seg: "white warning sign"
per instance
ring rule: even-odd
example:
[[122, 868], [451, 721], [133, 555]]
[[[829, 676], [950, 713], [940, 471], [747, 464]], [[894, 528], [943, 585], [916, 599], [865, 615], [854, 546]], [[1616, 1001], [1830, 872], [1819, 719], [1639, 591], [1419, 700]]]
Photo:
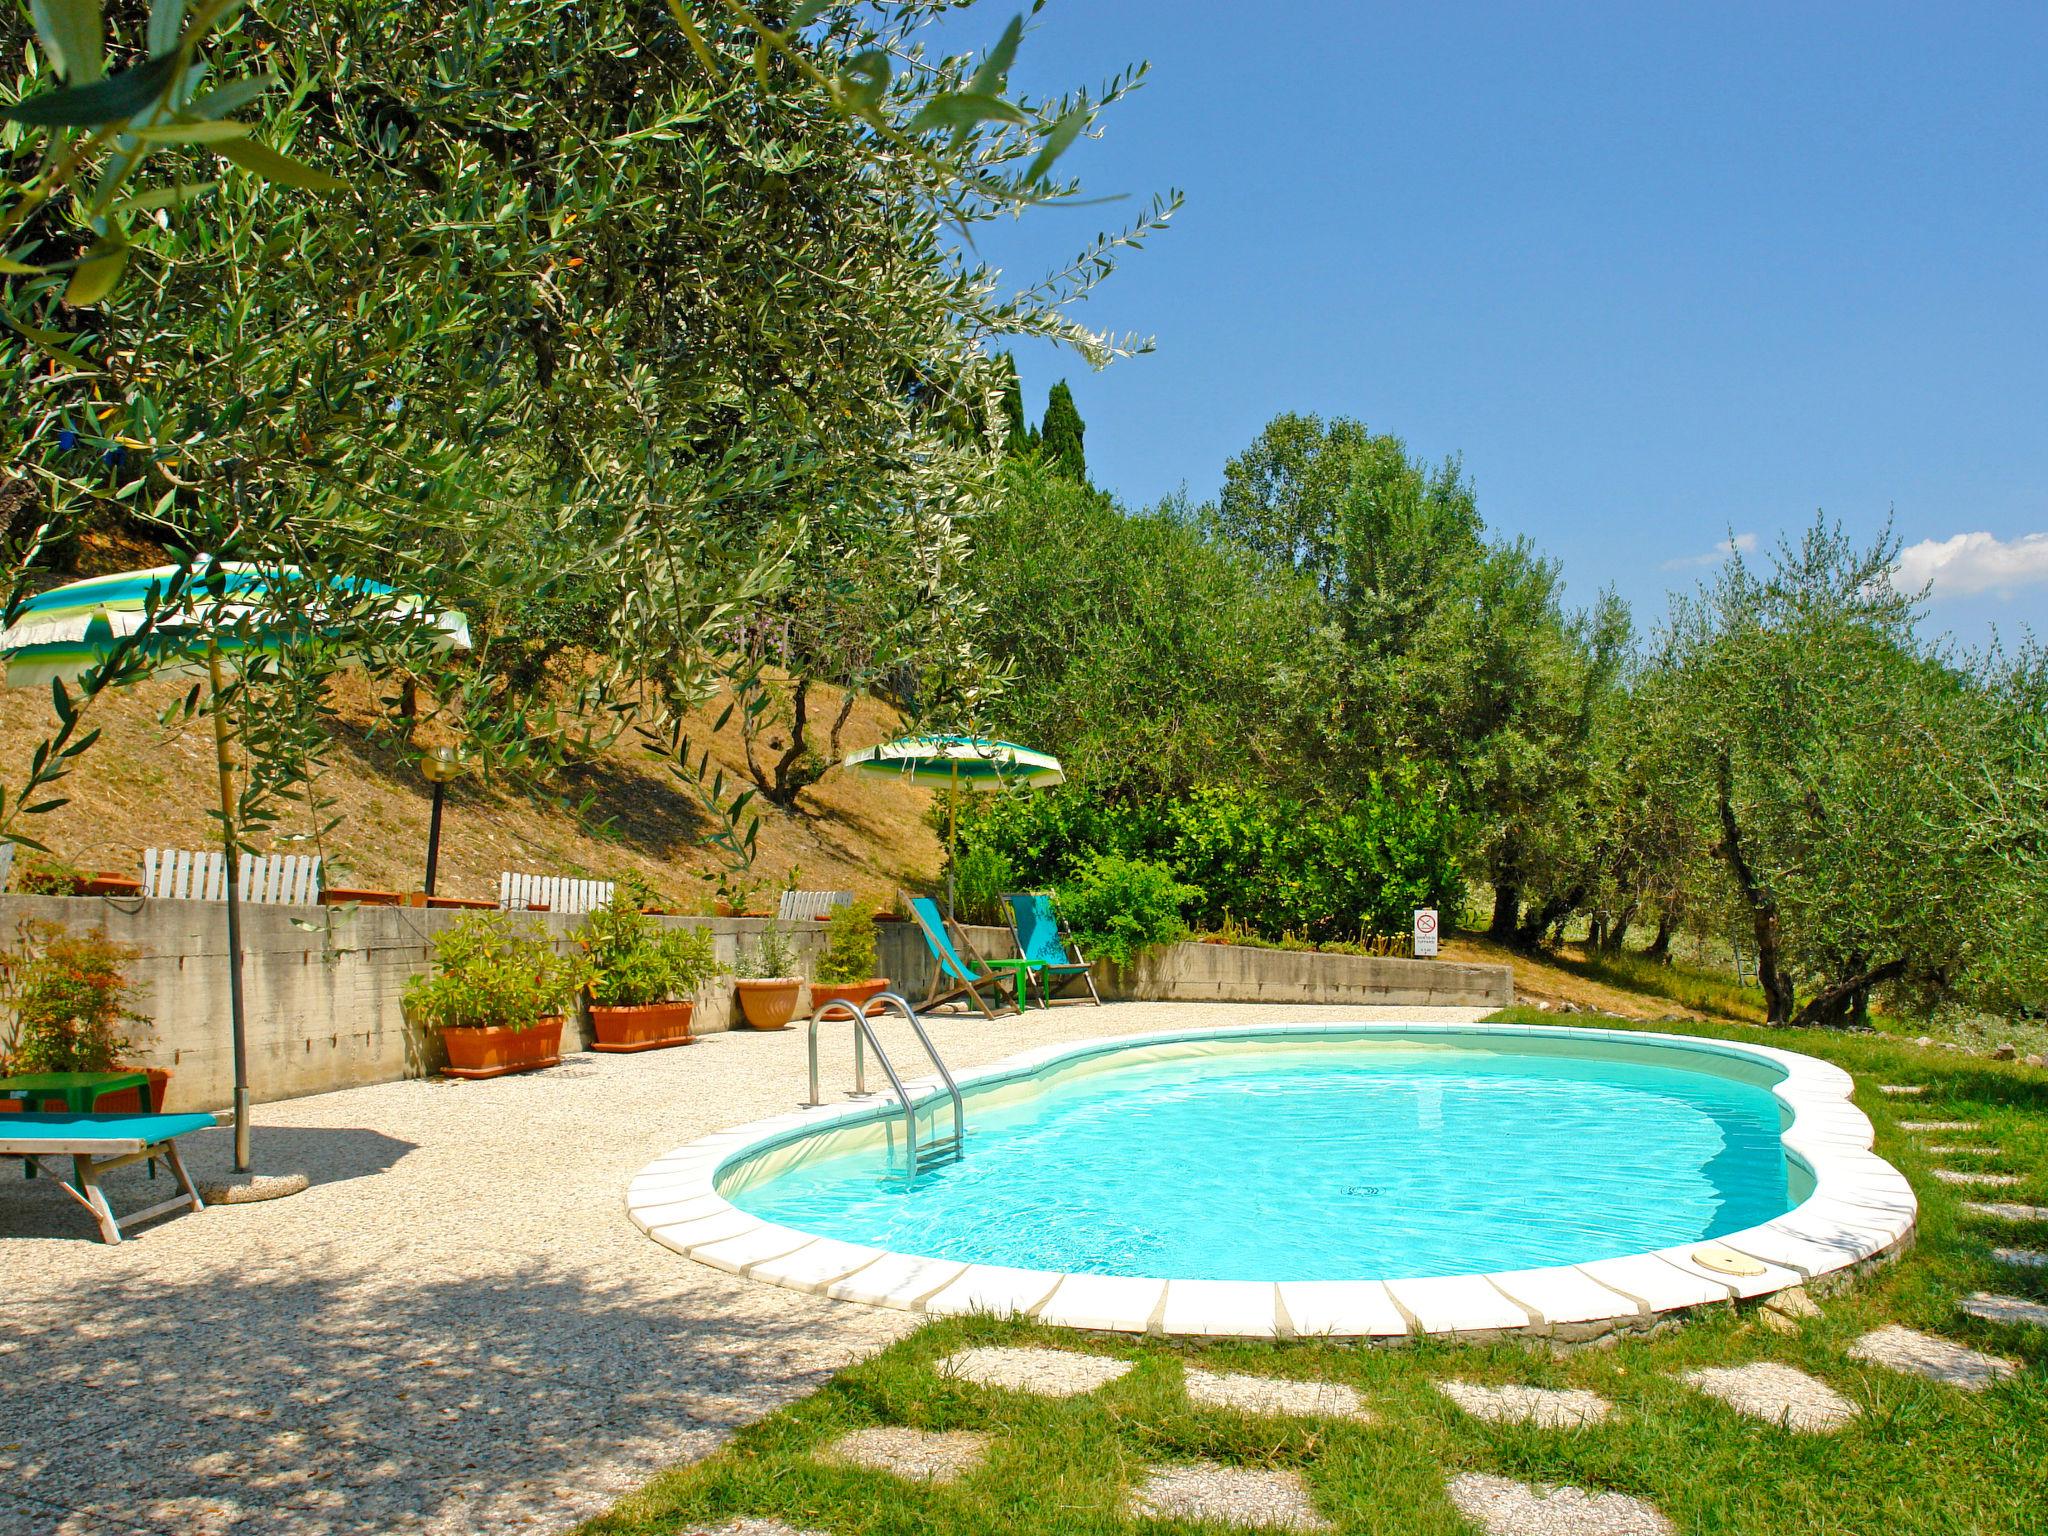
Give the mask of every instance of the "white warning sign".
[[1436, 909], [1415, 909], [1413, 916], [1412, 954], [1418, 958], [1435, 957], [1438, 953], [1439, 930], [1438, 913]]

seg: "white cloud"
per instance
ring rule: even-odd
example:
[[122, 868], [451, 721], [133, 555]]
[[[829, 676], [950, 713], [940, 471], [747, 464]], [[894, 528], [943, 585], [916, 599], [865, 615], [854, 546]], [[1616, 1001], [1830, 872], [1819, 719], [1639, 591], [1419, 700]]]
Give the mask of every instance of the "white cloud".
[[1662, 562], [1661, 570], [1673, 571], [1717, 566], [1735, 553], [1748, 554], [1756, 550], [1758, 540], [1754, 532], [1744, 532], [1721, 541], [1711, 550], [1703, 554], [1672, 558]]
[[1962, 596], [1992, 591], [2008, 592], [2023, 586], [2048, 583], [2048, 533], [2025, 534], [2008, 542], [1982, 531], [1959, 534], [1943, 540], [1924, 540], [1903, 549], [1893, 580], [1900, 589], [1914, 593], [1931, 583], [1934, 597]]

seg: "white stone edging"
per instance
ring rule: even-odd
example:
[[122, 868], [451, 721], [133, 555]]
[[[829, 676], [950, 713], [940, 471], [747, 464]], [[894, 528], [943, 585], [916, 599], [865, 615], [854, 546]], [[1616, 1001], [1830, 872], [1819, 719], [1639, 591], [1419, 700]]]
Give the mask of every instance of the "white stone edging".
[[[627, 1214], [644, 1233], [687, 1258], [750, 1278], [846, 1300], [944, 1315], [975, 1313], [1028, 1316], [1049, 1324], [1117, 1332], [1242, 1337], [1398, 1338], [1413, 1334], [1492, 1336], [1511, 1333], [1577, 1338], [1646, 1325], [1665, 1313], [1756, 1298], [1867, 1266], [1911, 1242], [1918, 1202], [1904, 1176], [1873, 1153], [1873, 1126], [1852, 1101], [1853, 1079], [1834, 1065], [1800, 1053], [1673, 1034], [1547, 1026], [1415, 1023], [1411, 1024], [1278, 1024], [1161, 1031], [1039, 1047], [956, 1076], [962, 1090], [1039, 1076], [1051, 1068], [1137, 1047], [1195, 1042], [1328, 1036], [1496, 1035], [1638, 1043], [1762, 1062], [1785, 1074], [1770, 1090], [1789, 1112], [1782, 1145], [1814, 1177], [1814, 1191], [1791, 1211], [1738, 1233], [1624, 1257], [1500, 1273], [1361, 1281], [1232, 1281], [1072, 1274], [907, 1255], [810, 1233], [759, 1218], [729, 1203], [715, 1188], [721, 1170], [747, 1157], [833, 1129], [883, 1120], [901, 1109], [894, 1093], [784, 1114], [700, 1138], [650, 1162], [627, 1186]], [[1752, 1276], [1701, 1265], [1695, 1256], [1710, 1249], [1730, 1249], [1762, 1267]], [[906, 1094], [921, 1107], [943, 1087], [932, 1076], [904, 1084]]]

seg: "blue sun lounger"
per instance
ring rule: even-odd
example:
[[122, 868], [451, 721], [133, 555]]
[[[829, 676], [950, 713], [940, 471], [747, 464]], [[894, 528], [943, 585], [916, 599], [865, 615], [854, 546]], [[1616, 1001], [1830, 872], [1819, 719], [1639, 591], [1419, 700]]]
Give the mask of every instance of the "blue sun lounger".
[[[918, 1005], [921, 1010], [932, 1010], [965, 996], [971, 998], [989, 1020], [998, 1017], [982, 994], [984, 990], [992, 991], [998, 1003], [1004, 1002], [1001, 989], [1009, 986], [1021, 1012], [1023, 989], [1016, 969], [1007, 975], [985, 964], [971, 965], [955, 950], [948, 923], [933, 900], [920, 897], [910, 900], [911, 913], [925, 941], [933, 966], [932, 979], [924, 1000]], [[1022, 963], [1008, 962], [1014, 967]]]
[[[162, 1158], [169, 1166], [181, 1190], [175, 1197], [125, 1217], [132, 1224], [180, 1209], [200, 1210], [205, 1207], [179, 1156], [174, 1139], [188, 1132], [225, 1123], [226, 1114], [192, 1112], [165, 1114], [63, 1113], [16, 1113], [0, 1116], [0, 1156], [18, 1157], [56, 1178], [67, 1192], [93, 1215], [104, 1242], [121, 1242], [121, 1229], [98, 1183], [99, 1175], [133, 1164]], [[75, 1182], [67, 1182], [43, 1158], [70, 1156]]]

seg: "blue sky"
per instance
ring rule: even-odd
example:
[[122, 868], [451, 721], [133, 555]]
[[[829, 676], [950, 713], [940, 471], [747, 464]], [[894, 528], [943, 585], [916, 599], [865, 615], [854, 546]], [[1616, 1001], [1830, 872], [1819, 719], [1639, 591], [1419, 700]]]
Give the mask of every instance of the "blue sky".
[[[1094, 192], [1133, 194], [1110, 207], [1041, 210], [978, 235], [981, 253], [1021, 280], [1067, 260], [1092, 233], [1169, 185], [1188, 196], [1177, 221], [1077, 313], [1093, 326], [1154, 335], [1157, 353], [1094, 374], [1070, 354], [1020, 347], [1029, 410], [1066, 376], [1084, 415], [1094, 478], [1136, 506], [1177, 489], [1212, 496], [1226, 460], [1282, 409], [1357, 416], [1431, 458], [1459, 454], [1497, 535], [1526, 535], [1562, 562], [1577, 600], [1611, 583], [1653, 622], [1668, 590], [1707, 576], [1729, 534], [1766, 547], [1822, 510], [1869, 536], [1892, 514], [1918, 574], [1935, 578], [1931, 623], [1974, 645], [1996, 625], [2048, 631], [2048, 7], [1817, 6], [1225, 4], [1218, 0], [1054, 0], [1028, 35], [1013, 85], [1033, 92], [1088, 82], [1149, 57], [1152, 80], [1066, 162]], [[987, 0], [950, 35], [991, 41], [1013, 8]]]

